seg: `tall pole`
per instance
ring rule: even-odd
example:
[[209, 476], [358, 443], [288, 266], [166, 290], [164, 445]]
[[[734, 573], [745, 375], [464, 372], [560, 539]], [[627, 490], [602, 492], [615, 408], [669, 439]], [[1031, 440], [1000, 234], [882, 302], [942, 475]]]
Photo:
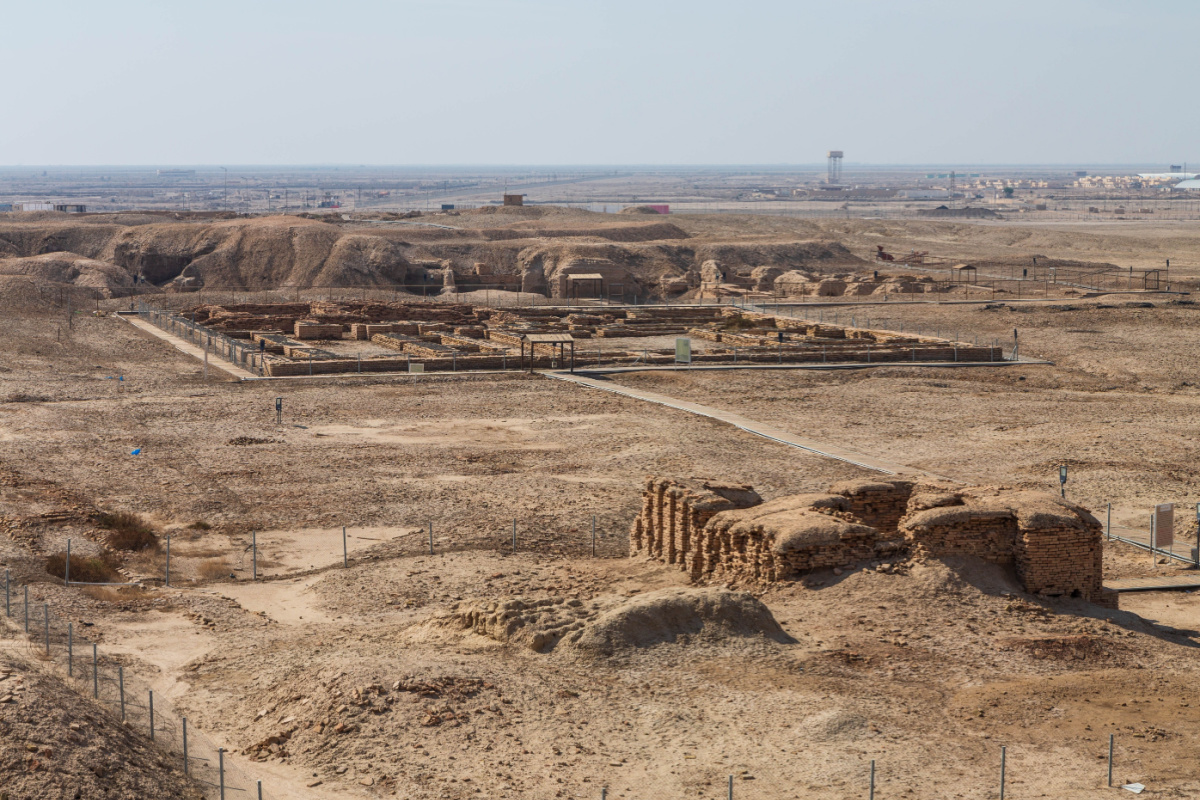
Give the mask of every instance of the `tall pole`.
[[221, 167], [224, 173], [224, 194], [223, 209], [227, 211], [228, 209], [228, 173], [227, 168]]

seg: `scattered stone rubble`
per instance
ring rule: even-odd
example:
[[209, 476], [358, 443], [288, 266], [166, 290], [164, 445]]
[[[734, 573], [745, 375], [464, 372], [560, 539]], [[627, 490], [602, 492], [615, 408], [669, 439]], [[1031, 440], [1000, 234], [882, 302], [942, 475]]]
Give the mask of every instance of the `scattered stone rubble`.
[[932, 557], [973, 556], [1000, 565], [1012, 566], [1028, 592], [1048, 596], [1078, 597], [1100, 605], [1116, 608], [1116, 594], [1102, 589], [1102, 526], [1086, 509], [1053, 495], [993, 487], [966, 487], [898, 479], [850, 481], [836, 484], [826, 493], [794, 495], [763, 502], [752, 487], [696, 478], [680, 479], [650, 477], [644, 485], [642, 510], [631, 530], [631, 553], [678, 565], [694, 579], [772, 582], [793, 578], [813, 569], [846, 567], [863, 561], [903, 556]]

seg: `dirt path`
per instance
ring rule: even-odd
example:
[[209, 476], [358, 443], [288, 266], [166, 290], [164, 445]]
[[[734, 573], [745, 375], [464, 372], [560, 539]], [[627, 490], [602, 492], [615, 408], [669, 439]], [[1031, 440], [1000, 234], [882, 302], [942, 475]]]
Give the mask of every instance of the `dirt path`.
[[[162, 330], [135, 316], [121, 316], [119, 318], [155, 337], [169, 343], [177, 349], [201, 362], [205, 362], [205, 352], [203, 348]], [[225, 361], [212, 358], [209, 364], [209, 370], [219, 370], [240, 379], [256, 378], [257, 376], [249, 371]]]
[[776, 427], [756, 422], [734, 413], [645, 390], [635, 389], [610, 382], [568, 373], [546, 372], [545, 376], [673, 408], [728, 423], [740, 429], [779, 443], [795, 447], [823, 456], [890, 475], [903, 474], [916, 475], [938, 480], [950, 480], [945, 477], [898, 463], [874, 457], [851, 449], [798, 436]]

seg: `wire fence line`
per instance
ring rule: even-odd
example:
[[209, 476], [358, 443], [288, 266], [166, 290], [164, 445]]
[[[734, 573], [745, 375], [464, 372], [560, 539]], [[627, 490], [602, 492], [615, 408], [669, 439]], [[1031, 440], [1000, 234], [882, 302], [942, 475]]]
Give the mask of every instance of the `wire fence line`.
[[5, 570], [3, 615], [0, 619], [0, 637], [23, 643], [33, 659], [54, 665], [80, 694], [102, 704], [120, 720], [149, 738], [187, 774], [197, 781], [207, 798], [214, 800], [272, 798], [269, 788], [250, 775], [242, 760], [216, 744], [209, 736], [188, 722], [166, 697], [155, 694], [145, 682], [126, 669], [122, 659], [112, 656], [86, 635], [86, 627], [56, 614], [43, 591], [48, 582], [21, 584], [13, 580], [9, 570]]

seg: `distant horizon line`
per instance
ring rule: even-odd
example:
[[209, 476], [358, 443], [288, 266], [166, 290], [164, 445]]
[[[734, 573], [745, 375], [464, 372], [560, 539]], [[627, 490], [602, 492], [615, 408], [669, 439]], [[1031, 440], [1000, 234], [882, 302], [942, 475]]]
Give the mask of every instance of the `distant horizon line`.
[[[548, 171], [574, 169], [601, 171], [621, 171], [737, 170], [756, 169], [809, 171], [826, 171], [826, 162], [804, 163], [723, 163], [694, 164], [678, 163], [549, 164], [497, 163], [415, 164], [352, 163], [232, 164], [206, 163], [202, 164], [168, 163], [133, 164], [22, 164], [0, 165], [0, 170], [140, 170], [185, 169], [221, 171], [233, 169], [274, 170], [297, 169], [336, 170], [384, 169], [403, 170], [535, 170]], [[868, 162], [843, 161], [843, 172], [854, 169], [939, 169], [944, 170], [1014, 168], [1037, 169], [1122, 169], [1129, 168], [1170, 170], [1161, 166], [1171, 162], [983, 162], [977, 163], [955, 162], [932, 163]], [[1200, 163], [1185, 161], [1178, 162], [1186, 168], [1187, 163]]]

